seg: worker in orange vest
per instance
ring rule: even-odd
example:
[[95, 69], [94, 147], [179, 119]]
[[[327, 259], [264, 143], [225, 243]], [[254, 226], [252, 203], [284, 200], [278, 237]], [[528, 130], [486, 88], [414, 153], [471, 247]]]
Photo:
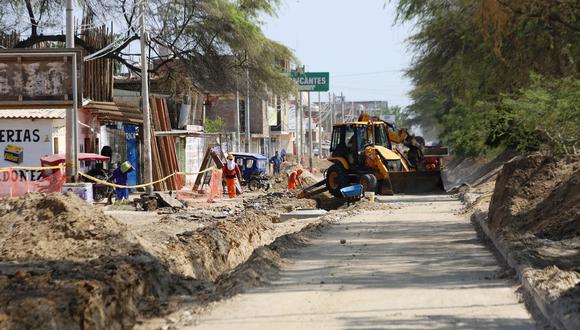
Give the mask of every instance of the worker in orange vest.
[[237, 194], [236, 193], [236, 177], [240, 182], [241, 178], [241, 172], [238, 166], [235, 162], [233, 154], [229, 154], [227, 157], [226, 163], [222, 170], [222, 174], [226, 181], [228, 194], [229, 198], [235, 198]]
[[298, 169], [294, 171], [289, 175], [288, 182], [288, 189], [290, 190], [294, 190], [296, 189], [296, 185], [297, 183], [301, 186], [302, 186], [301, 175], [303, 172], [304, 171], [300, 168], [298, 168]]

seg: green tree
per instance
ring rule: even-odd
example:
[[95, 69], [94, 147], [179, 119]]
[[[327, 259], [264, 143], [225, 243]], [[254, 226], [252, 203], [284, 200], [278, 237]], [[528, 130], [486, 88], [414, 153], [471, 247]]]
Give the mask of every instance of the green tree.
[[396, 105], [394, 106], [389, 106], [383, 109], [382, 108], [381, 115], [394, 116], [395, 120], [394, 124], [398, 127], [404, 127], [407, 125], [406, 120], [406, 115], [403, 108], [400, 106]]
[[221, 117], [218, 117], [214, 119], [206, 119], [205, 123], [204, 128], [207, 133], [220, 133], [224, 132], [225, 123]]
[[[283, 64], [295, 59], [292, 53], [287, 47], [265, 37], [262, 31], [260, 18], [264, 15], [275, 15], [279, 0], [150, 0], [145, 2], [147, 7], [146, 27], [150, 37], [147, 42], [152, 56], [151, 73], [165, 76], [174, 81], [173, 85], [180, 87], [185, 78], [189, 78], [209, 89], [227, 91], [235, 89], [236, 82], [240, 81], [246, 70], [250, 70], [254, 90], [261, 91], [267, 87], [275, 92], [281, 93], [293, 90], [293, 84], [284, 73]], [[7, 34], [15, 30], [29, 35], [11, 47], [18, 48], [32, 47], [44, 42], [65, 42], [63, 0], [0, 0], [0, 34]], [[78, 0], [85, 13], [93, 17], [93, 21], [108, 24], [114, 19], [116, 31], [116, 39], [112, 47], [105, 52], [103, 56], [113, 58], [132, 71], [140, 74], [140, 68], [128, 50], [130, 44], [139, 39], [139, 0]], [[77, 36], [76, 44], [91, 53], [99, 51]], [[81, 29], [95, 27], [88, 26]]]
[[[487, 148], [503, 145], [524, 149], [532, 146], [523, 147], [521, 139], [513, 138], [516, 133], [521, 131], [523, 122], [513, 117], [526, 115], [505, 104], [504, 98], [516, 96], [523, 90], [535, 83], [531, 77], [536, 73], [544, 77], [546, 82], [567, 77], [578, 78], [580, 51], [580, 29], [578, 22], [580, 7], [575, 0], [456, 0], [446, 1], [398, 0], [397, 5], [399, 21], [416, 23], [416, 32], [408, 41], [415, 54], [414, 60], [407, 72], [415, 86], [411, 93], [412, 103], [408, 108], [408, 114], [414, 124], [420, 124], [424, 127], [436, 127], [444, 141], [457, 152], [472, 154], [482, 153]], [[556, 93], [559, 98], [568, 95]], [[538, 98], [527, 101], [539, 102]]]

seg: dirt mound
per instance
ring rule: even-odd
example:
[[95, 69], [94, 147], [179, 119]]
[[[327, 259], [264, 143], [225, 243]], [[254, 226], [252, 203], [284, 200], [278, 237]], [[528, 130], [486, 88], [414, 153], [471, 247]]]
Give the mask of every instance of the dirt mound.
[[580, 236], [580, 157], [570, 156], [559, 159], [539, 154], [532, 154], [527, 156], [520, 157], [513, 161], [506, 164], [498, 177], [490, 206], [489, 225], [492, 230], [506, 230], [513, 233], [529, 233], [541, 238], [547, 238], [553, 240], [560, 240]]
[[51, 194], [41, 194], [35, 193], [28, 195], [24, 198], [12, 198], [0, 200], [0, 260], [4, 261], [15, 260], [23, 261], [28, 260], [56, 260], [81, 261], [106, 256], [126, 255], [138, 241], [127, 230], [125, 226], [73, 195]]
[[0, 328], [87, 329], [103, 328], [118, 329], [131, 327], [138, 316], [151, 309], [153, 301], [158, 304], [171, 294], [189, 292], [192, 285], [171, 274], [160, 264], [158, 259], [144, 251], [132, 234], [114, 219], [105, 215], [98, 209], [71, 195], [51, 194], [31, 194], [19, 199], [0, 199]]
[[[281, 171], [279, 176], [271, 181], [272, 185], [273, 191], [282, 191], [287, 189], [288, 187], [287, 181], [289, 176], [292, 172], [298, 168], [298, 166], [296, 163], [288, 162], [284, 162], [281, 166]], [[304, 187], [307, 187], [323, 179], [322, 174], [318, 169], [318, 173], [314, 174], [308, 171], [308, 169], [301, 167], [303, 170], [301, 177]]]

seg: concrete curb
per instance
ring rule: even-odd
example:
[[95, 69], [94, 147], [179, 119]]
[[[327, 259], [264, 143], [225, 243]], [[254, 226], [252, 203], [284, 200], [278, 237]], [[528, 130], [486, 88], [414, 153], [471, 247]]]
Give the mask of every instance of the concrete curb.
[[535, 287], [532, 282], [529, 275], [535, 269], [527, 264], [518, 262], [510, 251], [508, 242], [499, 235], [496, 236], [489, 228], [486, 222], [488, 216], [488, 212], [477, 209], [471, 216], [471, 220], [475, 222], [482, 230], [498, 251], [500, 252], [504, 259], [516, 272], [523, 288], [533, 299], [534, 304], [553, 327], [560, 330], [570, 330], [577, 329], [573, 322], [565, 318], [561, 311], [553, 306], [544, 293]]

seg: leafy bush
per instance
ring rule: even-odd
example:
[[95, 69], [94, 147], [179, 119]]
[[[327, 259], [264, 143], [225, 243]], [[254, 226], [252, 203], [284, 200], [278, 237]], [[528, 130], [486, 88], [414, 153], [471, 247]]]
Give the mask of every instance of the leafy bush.
[[220, 117], [215, 118], [217, 119], [210, 119], [206, 118], [205, 124], [204, 127], [206, 132], [209, 133], [220, 133], [224, 131], [224, 122], [222, 118]]
[[510, 144], [517, 149], [522, 151], [532, 149], [538, 149], [557, 154], [567, 153], [565, 154], [579, 153], [580, 125], [580, 79], [569, 77], [558, 79], [547, 79], [534, 73], [531, 78], [532, 82], [529, 87], [523, 88], [517, 92], [509, 95], [503, 95], [501, 102], [503, 110], [501, 115], [505, 126], [503, 130]]

